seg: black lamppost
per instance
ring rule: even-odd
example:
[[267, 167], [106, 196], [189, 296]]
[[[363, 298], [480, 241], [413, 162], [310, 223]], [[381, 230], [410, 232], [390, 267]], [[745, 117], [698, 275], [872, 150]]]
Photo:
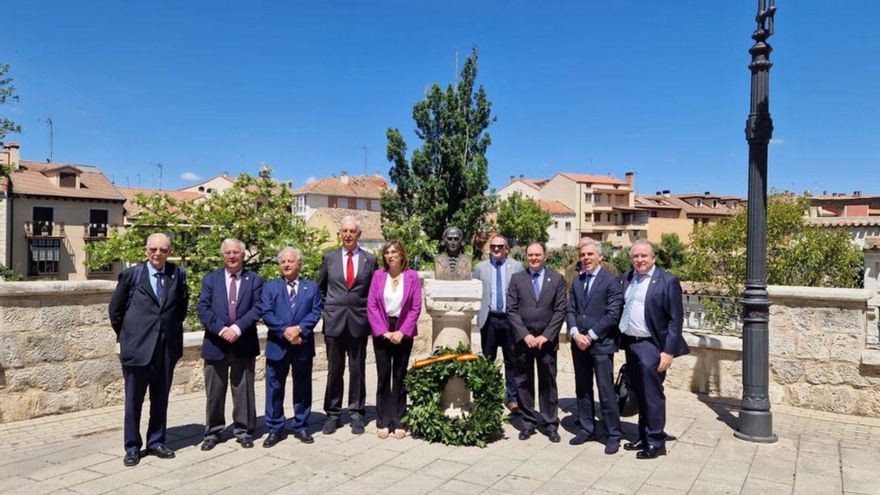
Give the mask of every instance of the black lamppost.
[[772, 48], [766, 41], [773, 33], [774, 26], [775, 0], [758, 0], [757, 28], [751, 37], [756, 41], [749, 51], [752, 56], [751, 69], [751, 94], [750, 111], [745, 131], [749, 147], [748, 229], [747, 239], [747, 278], [743, 295], [743, 392], [738, 429], [735, 433], [736, 438], [754, 442], [775, 442], [778, 438], [773, 432], [768, 389], [769, 373], [769, 341], [768, 328], [770, 303], [767, 292], [766, 276], [767, 170], [768, 146], [772, 136], [773, 125], [769, 110], [769, 71], [772, 65], [769, 59]]

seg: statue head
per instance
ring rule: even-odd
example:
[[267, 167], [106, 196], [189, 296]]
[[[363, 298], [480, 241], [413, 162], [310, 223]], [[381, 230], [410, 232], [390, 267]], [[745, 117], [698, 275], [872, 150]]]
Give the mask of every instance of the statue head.
[[444, 232], [441, 244], [445, 249], [448, 256], [453, 257], [458, 257], [462, 250], [462, 239], [463, 235], [461, 230], [457, 227], [448, 227]]

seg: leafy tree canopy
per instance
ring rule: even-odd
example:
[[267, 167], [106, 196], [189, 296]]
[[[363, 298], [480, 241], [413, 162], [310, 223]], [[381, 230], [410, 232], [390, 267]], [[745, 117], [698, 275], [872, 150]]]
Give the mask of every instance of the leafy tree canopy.
[[[387, 158], [392, 164], [388, 175], [397, 188], [384, 192], [381, 201], [385, 238], [410, 220], [417, 220], [428, 239], [439, 240], [445, 228], [452, 225], [460, 227], [467, 245], [475, 235], [486, 227], [485, 215], [492, 207], [493, 197], [485, 195], [489, 185], [486, 151], [491, 142], [487, 127], [496, 120], [491, 114], [491, 104], [482, 86], [475, 89], [477, 70], [477, 53], [475, 49], [465, 61], [458, 81], [444, 90], [435, 83], [428, 92], [425, 99], [415, 104], [413, 111], [416, 135], [422, 142], [421, 147], [413, 150], [411, 158], [407, 157], [407, 144], [398, 128], [389, 128], [387, 132]], [[400, 239], [408, 244], [416, 239]]]
[[668, 233], [661, 236], [661, 242], [656, 247], [656, 261], [659, 266], [668, 271], [677, 275], [681, 273], [687, 260], [687, 246], [681, 242], [679, 236], [675, 233]]
[[134, 202], [138, 209], [132, 225], [126, 228], [113, 230], [106, 241], [91, 243], [87, 248], [89, 254], [88, 267], [98, 267], [121, 261], [135, 263], [145, 260], [143, 248], [150, 233], [163, 231], [172, 237], [172, 256], [178, 258], [187, 270], [187, 279], [192, 293], [191, 310], [199, 293], [201, 281], [205, 274], [222, 267], [221, 244], [225, 238], [237, 238], [246, 244], [245, 268], [255, 271], [265, 280], [279, 277], [275, 255], [285, 246], [291, 245], [303, 251], [303, 277], [313, 279], [317, 277], [322, 255], [320, 245], [328, 240], [326, 232], [306, 226], [302, 218], [291, 213], [293, 197], [289, 186], [271, 179], [271, 169], [257, 177], [241, 174], [230, 189], [215, 193], [198, 202], [181, 201], [162, 194], [136, 196]]
[[499, 233], [507, 238], [510, 245], [518, 245], [536, 241], [547, 243], [549, 239], [548, 229], [552, 223], [549, 213], [541, 209], [538, 203], [530, 198], [524, 196], [519, 192], [515, 192], [506, 199], [498, 203], [498, 213], [496, 221]]

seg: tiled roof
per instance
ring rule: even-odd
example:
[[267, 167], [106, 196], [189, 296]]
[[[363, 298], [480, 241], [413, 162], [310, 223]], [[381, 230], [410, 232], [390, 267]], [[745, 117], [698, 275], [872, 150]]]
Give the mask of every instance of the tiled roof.
[[135, 216], [142, 210], [134, 203], [134, 199], [137, 194], [143, 194], [146, 198], [157, 194], [161, 194], [180, 201], [195, 201], [206, 197], [207, 194], [195, 192], [168, 190], [162, 190], [143, 188], [125, 188], [119, 187], [118, 189], [125, 198], [124, 208], [127, 216]]
[[585, 174], [563, 173], [558, 173], [561, 175], [569, 179], [579, 183], [595, 183], [600, 184], [623, 185], [628, 185], [626, 181], [609, 175], [593, 175]]
[[184, 187], [179, 190], [189, 189], [204, 185], [218, 178], [224, 179], [231, 184], [235, 184], [235, 178], [225, 173], [209, 178], [197, 183]]
[[377, 211], [348, 209], [346, 208], [320, 208], [314, 213], [310, 219], [314, 218], [319, 215], [323, 215], [329, 217], [333, 223], [338, 224], [344, 216], [354, 216], [360, 221], [362, 232], [361, 240], [379, 240], [383, 239], [381, 227], [381, 214]]
[[[714, 208], [705, 204], [702, 206], [695, 206], [680, 198], [683, 195], [646, 195], [636, 197], [636, 207], [643, 210], [658, 209], [675, 209], [682, 210], [688, 215], [729, 216], [736, 214], [736, 209], [719, 204]], [[707, 197], [700, 195], [691, 195], [686, 197]], [[716, 196], [708, 196], [708, 198], [713, 199], [719, 198]]]
[[871, 216], [867, 217], [837, 217], [815, 218], [808, 218], [807, 221], [808, 225], [818, 227], [875, 227], [880, 226], [880, 216]]
[[[19, 163], [20, 169], [13, 172], [10, 177], [12, 193], [19, 195], [72, 198], [120, 201], [125, 199], [104, 174], [99, 169], [89, 166], [37, 162], [22, 160]], [[57, 179], [51, 175], [64, 168], [79, 172], [80, 188], [62, 187], [57, 185]]]
[[540, 190], [550, 179], [543, 178], [543, 179], [520, 178], [516, 180], [537, 190]]
[[634, 202], [637, 209], [658, 209], [677, 210], [681, 210], [681, 205], [674, 205], [667, 201], [662, 196], [636, 196]]
[[388, 184], [382, 176], [351, 176], [347, 175], [342, 177], [323, 178], [304, 185], [298, 188], [293, 192], [295, 195], [312, 194], [330, 195], [334, 196], [379, 199], [383, 190], [388, 189]]
[[541, 209], [545, 211], [551, 215], [564, 216], [562, 215], [575, 216], [575, 211], [570, 208], [557, 200], [539, 200], [538, 202]]

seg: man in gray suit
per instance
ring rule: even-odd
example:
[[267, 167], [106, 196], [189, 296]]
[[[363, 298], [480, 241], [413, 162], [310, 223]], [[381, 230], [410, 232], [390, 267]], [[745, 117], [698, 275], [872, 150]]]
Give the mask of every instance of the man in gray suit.
[[523, 270], [523, 265], [518, 261], [508, 258], [509, 248], [505, 237], [497, 235], [489, 239], [490, 259], [479, 263], [473, 273], [473, 278], [482, 281], [482, 299], [477, 321], [480, 330], [482, 354], [492, 362], [496, 361], [499, 345], [501, 348], [503, 357], [506, 387], [506, 405], [511, 412], [516, 413], [518, 410], [514, 364], [514, 344], [512, 331], [509, 325], [505, 297], [506, 291], [512, 275]]
[[[556, 382], [558, 337], [566, 312], [566, 287], [563, 277], [558, 272], [544, 268], [546, 249], [542, 243], [530, 243], [526, 251], [528, 269], [512, 275], [507, 294], [507, 308], [515, 342], [515, 360], [518, 401], [523, 427], [519, 435], [520, 440], [528, 440], [538, 426], [553, 444], [560, 441], [558, 430], [558, 395]], [[539, 418], [534, 409], [534, 372], [537, 364], [538, 390], [541, 414]]]
[[328, 363], [328, 372], [324, 404], [327, 419], [322, 429], [324, 434], [333, 434], [339, 426], [344, 385], [343, 376], [347, 356], [349, 366], [349, 407], [352, 434], [364, 433], [365, 395], [365, 358], [367, 341], [371, 331], [367, 318], [367, 299], [370, 285], [376, 266], [375, 256], [359, 247], [358, 241], [362, 233], [361, 225], [354, 216], [345, 216], [340, 223], [340, 237], [343, 248], [332, 250], [324, 255], [317, 282], [324, 299], [323, 330]]

